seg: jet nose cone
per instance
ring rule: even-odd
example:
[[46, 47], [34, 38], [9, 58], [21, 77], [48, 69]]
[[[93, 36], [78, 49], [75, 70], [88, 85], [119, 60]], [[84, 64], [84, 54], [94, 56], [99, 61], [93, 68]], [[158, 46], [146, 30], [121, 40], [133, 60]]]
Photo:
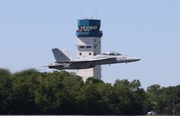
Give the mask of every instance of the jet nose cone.
[[140, 58], [136, 58], [137, 62], [138, 61], [142, 60]]
[[132, 62], [138, 61], [142, 59], [135, 57], [129, 57], [125, 59], [127, 59], [127, 61]]
[[140, 61], [141, 59], [136, 57], [132, 57], [132, 60], [135, 61]]

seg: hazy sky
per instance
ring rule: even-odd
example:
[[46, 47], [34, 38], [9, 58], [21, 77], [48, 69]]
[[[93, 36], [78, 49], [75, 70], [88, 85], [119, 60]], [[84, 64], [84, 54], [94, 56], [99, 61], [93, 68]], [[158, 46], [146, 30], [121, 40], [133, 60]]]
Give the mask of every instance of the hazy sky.
[[[110, 0], [63, 0], [10, 0], [0, 0], [0, 68], [9, 69], [12, 73], [30, 68], [37, 68], [40, 66], [47, 65], [55, 61], [50, 48], [68, 49], [76, 58], [77, 54], [77, 38], [75, 33], [77, 28], [77, 20], [83, 18], [89, 18], [93, 17], [101, 20], [101, 30], [103, 31], [102, 44], [102, 52], [107, 51], [115, 51], [124, 54], [134, 56], [141, 58], [141, 61], [127, 64], [103, 65], [102, 68], [102, 81], [110, 83], [114, 83], [116, 79], [127, 79], [131, 81], [135, 79], [139, 79], [143, 88], [145, 89], [152, 84], [159, 84], [164, 87], [180, 85], [180, 0]], [[71, 71], [75, 72], [77, 71], [73, 70]]]

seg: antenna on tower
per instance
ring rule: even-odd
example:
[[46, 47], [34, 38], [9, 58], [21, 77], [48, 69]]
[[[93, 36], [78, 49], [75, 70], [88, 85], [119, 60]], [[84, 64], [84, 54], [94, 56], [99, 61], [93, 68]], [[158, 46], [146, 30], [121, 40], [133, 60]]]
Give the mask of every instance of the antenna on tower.
[[95, 16], [97, 20], [98, 18], [98, 9], [96, 9]]
[[82, 12], [83, 12], [83, 20], [85, 16], [84, 17], [84, 8]]
[[93, 16], [95, 20], [96, 18], [96, 9], [94, 9], [94, 15]]
[[84, 19], [84, 10], [85, 9], [81, 8], [81, 18]]
[[81, 20], [83, 18], [82, 15], [82, 7], [80, 13], [81, 11]]

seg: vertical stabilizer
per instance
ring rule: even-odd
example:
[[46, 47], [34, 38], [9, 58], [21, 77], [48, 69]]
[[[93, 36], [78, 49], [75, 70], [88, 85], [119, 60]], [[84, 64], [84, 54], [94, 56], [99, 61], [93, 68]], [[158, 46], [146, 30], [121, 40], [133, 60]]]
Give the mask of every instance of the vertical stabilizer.
[[70, 52], [68, 50], [64, 49], [62, 50], [61, 51], [71, 60], [75, 59], [74, 58]]
[[66, 62], [64, 61], [68, 62], [66, 61], [71, 61], [71, 58], [65, 54], [60, 50], [57, 48], [53, 48], [52, 51], [54, 55], [56, 62]]

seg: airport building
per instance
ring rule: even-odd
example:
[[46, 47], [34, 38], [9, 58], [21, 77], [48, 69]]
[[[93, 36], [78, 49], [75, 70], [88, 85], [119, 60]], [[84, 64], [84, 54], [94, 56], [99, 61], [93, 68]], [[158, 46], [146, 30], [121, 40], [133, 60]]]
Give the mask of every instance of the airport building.
[[[103, 34], [101, 30], [100, 29], [101, 24], [101, 20], [93, 19], [93, 18], [91, 19], [82, 19], [78, 20], [78, 28], [76, 32], [77, 40], [78, 58], [86, 57], [96, 55], [101, 53], [101, 38]], [[84, 78], [82, 79], [85, 80], [89, 77], [94, 77], [100, 79], [101, 79], [101, 66], [95, 66], [94, 68], [84, 69], [78, 70], [78, 75]]]

